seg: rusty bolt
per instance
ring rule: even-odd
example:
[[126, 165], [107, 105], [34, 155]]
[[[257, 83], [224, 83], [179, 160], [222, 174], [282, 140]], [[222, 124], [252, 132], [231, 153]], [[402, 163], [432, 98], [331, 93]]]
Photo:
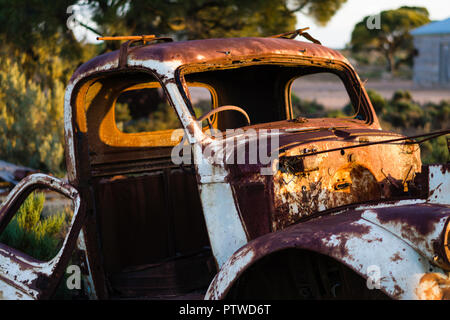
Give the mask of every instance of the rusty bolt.
[[442, 265], [443, 261], [442, 258], [437, 255], [436, 254], [433, 258], [434, 262], [439, 265]]

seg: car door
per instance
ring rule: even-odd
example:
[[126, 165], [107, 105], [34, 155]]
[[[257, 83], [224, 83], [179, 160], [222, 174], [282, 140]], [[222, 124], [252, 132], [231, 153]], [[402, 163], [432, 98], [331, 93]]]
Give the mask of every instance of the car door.
[[32, 174], [22, 180], [14, 187], [0, 207], [0, 235], [17, 212], [29, 194], [37, 189], [48, 189], [58, 193], [68, 198], [72, 202], [73, 214], [71, 221], [68, 224], [66, 235], [58, 252], [50, 261], [45, 262], [37, 260], [22, 252], [0, 242], [0, 299], [14, 300], [17, 299], [43, 299], [51, 297], [55, 290], [64, 273], [73, 250], [83, 221], [84, 211], [84, 206], [81, 200], [78, 192], [75, 188], [59, 179], [43, 174]]

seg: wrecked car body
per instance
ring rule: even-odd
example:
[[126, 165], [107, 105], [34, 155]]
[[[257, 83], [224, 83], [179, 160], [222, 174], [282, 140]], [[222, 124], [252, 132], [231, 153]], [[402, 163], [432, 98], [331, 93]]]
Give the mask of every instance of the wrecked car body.
[[17, 165], [0, 160], [0, 195], [6, 193], [16, 185], [22, 179], [28, 175], [33, 173], [37, 173], [38, 170]]
[[[49, 264], [32, 260], [0, 243], [0, 299], [37, 299], [50, 297], [61, 279], [71, 254], [75, 249], [83, 275], [83, 288], [90, 299], [134, 298], [279, 299], [342, 298], [449, 299], [450, 241], [449, 165], [422, 166], [419, 145], [413, 140], [396, 133], [382, 130], [364, 87], [354, 69], [340, 53], [317, 44], [282, 38], [248, 38], [199, 40], [178, 42], [144, 36], [142, 45], [130, 46], [134, 39], [122, 45], [120, 50], [96, 57], [76, 70], [66, 90], [65, 113], [66, 161], [70, 186], [43, 175], [32, 175], [24, 179], [13, 191], [0, 209], [0, 233], [31, 189], [44, 185], [66, 195], [77, 204], [71, 228], [59, 254]], [[290, 91], [294, 79], [316, 73], [329, 73], [337, 76], [344, 85], [354, 110], [354, 115], [346, 118], [313, 118], [293, 114]], [[118, 126], [115, 109], [122, 93], [155, 89], [162, 91], [179, 122], [179, 127], [152, 131], [128, 132]], [[196, 113], [190, 92], [193, 87], [207, 88], [211, 96], [211, 108], [204, 117]]]

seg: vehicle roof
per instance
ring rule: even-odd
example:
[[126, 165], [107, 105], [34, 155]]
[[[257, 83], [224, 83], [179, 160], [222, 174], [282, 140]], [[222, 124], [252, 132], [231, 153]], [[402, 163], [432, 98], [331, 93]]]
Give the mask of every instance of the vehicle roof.
[[[294, 40], [281, 38], [266, 38], [248, 37], [244, 38], [210, 39], [169, 42], [132, 47], [128, 51], [128, 61], [146, 61], [151, 60], [163, 62], [174, 62], [179, 65], [212, 61], [228, 58], [232, 59], [253, 56], [299, 56], [329, 59], [348, 63], [345, 57], [339, 52], [321, 45], [308, 42]], [[72, 80], [91, 73], [102, 70], [112, 70], [118, 68], [119, 53], [119, 49], [96, 57], [81, 65], [72, 76]]]

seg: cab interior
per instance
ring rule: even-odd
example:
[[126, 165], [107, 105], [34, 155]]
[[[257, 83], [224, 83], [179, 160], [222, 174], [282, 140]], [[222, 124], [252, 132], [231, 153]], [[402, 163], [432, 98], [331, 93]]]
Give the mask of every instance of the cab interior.
[[[98, 244], [90, 244], [102, 256], [102, 267], [109, 297], [116, 298], [178, 298], [182, 297], [201, 298], [218, 269], [211, 250], [198, 189], [196, 175], [192, 164], [175, 165], [171, 160], [171, 150], [181, 139], [173, 137], [174, 131], [182, 127], [162, 85], [154, 75], [140, 71], [131, 71], [101, 76], [86, 82], [80, 92], [75, 115], [78, 130], [87, 141], [88, 149], [83, 159], [87, 174], [83, 179], [89, 179], [93, 189], [96, 221], [99, 238]], [[287, 120], [293, 118], [290, 97], [290, 85], [293, 79], [302, 75], [325, 71], [316, 67], [293, 68], [281, 65], [259, 65], [246, 67], [184, 74], [184, 82], [209, 89], [211, 103], [202, 109], [195, 108], [187, 91], [188, 106], [194, 115], [222, 105], [235, 105], [243, 108], [248, 113], [253, 124]], [[219, 129], [242, 127], [246, 122], [239, 112], [221, 112], [215, 116], [213, 125]]]

